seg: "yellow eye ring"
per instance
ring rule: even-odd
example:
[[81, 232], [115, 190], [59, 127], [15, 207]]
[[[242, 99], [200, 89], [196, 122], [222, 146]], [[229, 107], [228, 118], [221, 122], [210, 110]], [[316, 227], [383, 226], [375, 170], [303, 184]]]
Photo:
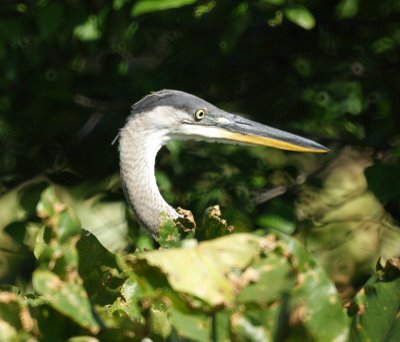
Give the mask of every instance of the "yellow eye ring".
[[206, 111], [203, 109], [200, 109], [196, 110], [196, 111], [194, 115], [196, 121], [199, 121], [203, 119], [206, 114]]

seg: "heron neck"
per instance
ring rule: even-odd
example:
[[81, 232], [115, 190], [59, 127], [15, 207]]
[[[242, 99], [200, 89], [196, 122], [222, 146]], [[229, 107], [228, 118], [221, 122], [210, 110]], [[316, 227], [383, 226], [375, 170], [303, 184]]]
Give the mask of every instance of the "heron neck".
[[163, 220], [170, 218], [174, 219], [178, 217], [177, 213], [162, 197], [158, 189], [155, 176], [155, 164], [156, 156], [160, 148], [165, 144], [167, 137], [165, 131], [146, 129], [147, 125], [139, 116], [138, 118], [132, 118], [122, 130], [119, 138], [120, 162], [121, 176], [124, 189], [137, 219], [141, 224], [145, 228], [152, 234], [156, 234]]

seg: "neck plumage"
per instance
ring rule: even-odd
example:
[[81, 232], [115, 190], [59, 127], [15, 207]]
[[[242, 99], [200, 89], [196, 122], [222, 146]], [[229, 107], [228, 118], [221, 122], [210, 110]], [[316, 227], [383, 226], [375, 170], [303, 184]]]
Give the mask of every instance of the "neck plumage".
[[162, 130], [149, 129], [147, 124], [145, 118], [138, 116], [133, 116], [121, 131], [119, 140], [120, 162], [121, 176], [124, 190], [138, 221], [145, 228], [153, 235], [157, 234], [160, 226], [165, 219], [174, 219], [178, 217], [177, 213], [162, 197], [158, 189], [155, 176], [155, 161], [158, 150], [168, 141], [166, 132]]

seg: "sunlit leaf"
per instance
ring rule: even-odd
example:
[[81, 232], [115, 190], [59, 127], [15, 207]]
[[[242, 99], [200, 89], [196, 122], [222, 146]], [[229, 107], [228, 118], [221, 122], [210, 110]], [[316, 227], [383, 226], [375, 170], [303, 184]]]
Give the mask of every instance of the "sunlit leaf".
[[[39, 1], [3, 1], [0, 28], [0, 249], [0, 341], [122, 342], [127, 341], [308, 341], [323, 342], [400, 340], [398, 271], [383, 267], [364, 285], [373, 272], [379, 255], [386, 259], [400, 252], [398, 175], [400, 152], [398, 104], [399, 84], [398, 52], [399, 48], [398, 1], [339, 0], [334, 2], [269, 0], [241, 1], [191, 0]], [[109, 145], [129, 114], [131, 105], [149, 92], [168, 87], [182, 89], [206, 99], [226, 111], [250, 116], [257, 121], [301, 133], [332, 148], [324, 157], [240, 146], [174, 140], [158, 154], [156, 166], [157, 185], [168, 204], [191, 209], [197, 222], [196, 232], [190, 228], [183, 234], [172, 225], [161, 231], [158, 242], [141, 230], [123, 195], [118, 169], [118, 145]], [[225, 220], [209, 211], [206, 224], [201, 217], [206, 207], [220, 205]], [[362, 160], [354, 153], [342, 154], [347, 145], [356, 145]], [[298, 244], [295, 238], [269, 232], [297, 233], [305, 245]], [[284, 184], [285, 194], [272, 198], [279, 186]], [[346, 305], [356, 296], [349, 309], [341, 303], [333, 281]], [[209, 109], [206, 125], [219, 113]], [[234, 232], [247, 232], [246, 238], [235, 236]], [[232, 234], [229, 224], [236, 226]]]
[[0, 334], [4, 340], [5, 341], [16, 341], [19, 339], [17, 329], [10, 324], [6, 321], [0, 320]]
[[[194, 248], [162, 250], [149, 252], [140, 254], [140, 258], [146, 260], [149, 265], [158, 267], [164, 271], [174, 289], [198, 297], [212, 305], [225, 304], [231, 303], [235, 299], [234, 290], [234, 284], [224, 277], [224, 273], [233, 268], [243, 269], [259, 252], [260, 248], [260, 241], [254, 236], [246, 234], [237, 234], [206, 242]], [[197, 272], [185, 272], [180, 270], [192, 270], [193, 268]], [[195, 283], [201, 283], [202, 287], [194, 286]]]
[[285, 8], [283, 13], [287, 19], [299, 26], [307, 30], [308, 30], [312, 29], [315, 25], [315, 19], [313, 15], [306, 7], [298, 5], [294, 6], [293, 4], [293, 6], [289, 6]]
[[178, 8], [189, 5], [193, 4], [198, 0], [138, 0], [132, 8], [131, 15], [136, 16], [146, 13], [148, 13], [165, 10], [176, 8]]
[[49, 187], [41, 194], [41, 199], [37, 205], [37, 215], [46, 221], [48, 227], [50, 227], [62, 242], [69, 240], [70, 238], [79, 234], [81, 230], [81, 225], [73, 210], [72, 210], [65, 204], [61, 202], [58, 198], [54, 187]]
[[93, 41], [99, 39], [101, 36], [101, 32], [99, 28], [99, 19], [97, 16], [91, 15], [93, 16], [89, 16], [86, 22], [80, 25], [75, 27], [74, 31], [74, 35], [79, 39], [82, 41]]
[[69, 342], [100, 342], [97, 338], [90, 336], [76, 336], [71, 338], [70, 338], [66, 341]]
[[194, 14], [196, 18], [199, 18], [208, 13], [212, 11], [216, 4], [216, 1], [210, 1], [206, 3], [199, 5], [195, 8]]
[[169, 317], [168, 307], [164, 304], [153, 304], [150, 310], [150, 316], [148, 320], [150, 324], [150, 328], [153, 336], [157, 336], [159, 338], [165, 339], [171, 334], [172, 328], [171, 323]]

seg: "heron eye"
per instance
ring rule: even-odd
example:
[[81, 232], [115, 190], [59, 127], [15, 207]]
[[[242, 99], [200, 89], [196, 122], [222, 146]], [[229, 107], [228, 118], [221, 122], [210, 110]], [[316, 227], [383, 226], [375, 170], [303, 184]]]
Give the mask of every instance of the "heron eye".
[[194, 114], [196, 120], [199, 121], [203, 119], [206, 113], [207, 112], [203, 109], [198, 109], [197, 111], [196, 109], [195, 116]]

